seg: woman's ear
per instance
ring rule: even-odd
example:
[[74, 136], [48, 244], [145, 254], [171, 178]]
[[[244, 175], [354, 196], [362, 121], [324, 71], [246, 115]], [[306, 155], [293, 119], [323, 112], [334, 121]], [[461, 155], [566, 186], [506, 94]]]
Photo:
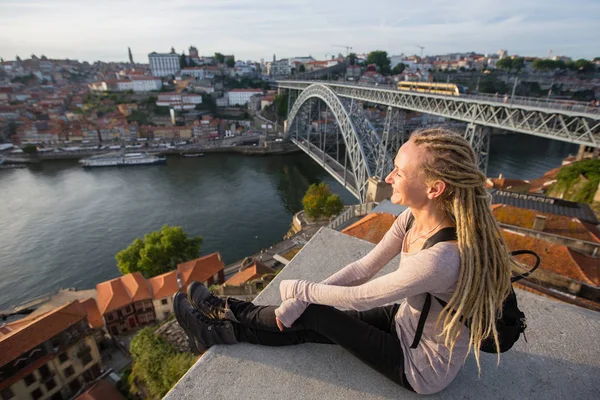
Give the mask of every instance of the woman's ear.
[[427, 197], [431, 200], [433, 200], [437, 198], [442, 195], [446, 188], [446, 183], [440, 180], [437, 180], [430, 185], [427, 190]]

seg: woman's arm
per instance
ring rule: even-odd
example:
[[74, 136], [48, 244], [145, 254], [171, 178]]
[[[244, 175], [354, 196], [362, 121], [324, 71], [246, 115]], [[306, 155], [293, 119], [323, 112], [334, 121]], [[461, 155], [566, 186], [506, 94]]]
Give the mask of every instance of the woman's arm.
[[[353, 286], [360, 285], [368, 281], [375, 275], [390, 261], [401, 251], [407, 223], [411, 211], [407, 209], [397, 218], [382, 240], [364, 257], [350, 264], [321, 282], [326, 285], [349, 286]], [[309, 303], [298, 299], [287, 299], [275, 310], [275, 314], [282, 322], [285, 326], [290, 327], [293, 323], [304, 311]]]
[[395, 271], [391, 273], [358, 286], [348, 287], [321, 284], [298, 280], [285, 280], [280, 283], [281, 300], [298, 299], [306, 302], [362, 311], [394, 302], [407, 297], [428, 292], [442, 292], [447, 289], [450, 283], [457, 280], [460, 263], [456, 244], [444, 243], [414, 255]]

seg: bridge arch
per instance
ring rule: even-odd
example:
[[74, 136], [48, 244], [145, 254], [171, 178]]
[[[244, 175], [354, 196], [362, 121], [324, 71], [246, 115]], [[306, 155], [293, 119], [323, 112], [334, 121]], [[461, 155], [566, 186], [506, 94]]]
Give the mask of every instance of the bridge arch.
[[[346, 156], [348, 157], [349, 165], [351, 171], [356, 185], [355, 189], [361, 202], [364, 202], [366, 198], [368, 178], [373, 176], [376, 172], [373, 164], [369, 162], [372, 151], [368, 145], [361, 140], [365, 135], [353, 120], [350, 113], [337, 95], [327, 86], [320, 84], [312, 84], [303, 90], [297, 98], [288, 114], [286, 136], [292, 138], [294, 126], [297, 126], [301, 108], [309, 101], [316, 98], [322, 100], [331, 111], [335, 118], [346, 147]], [[371, 139], [375, 138], [378, 139], [377, 135], [368, 132], [367, 134]]]

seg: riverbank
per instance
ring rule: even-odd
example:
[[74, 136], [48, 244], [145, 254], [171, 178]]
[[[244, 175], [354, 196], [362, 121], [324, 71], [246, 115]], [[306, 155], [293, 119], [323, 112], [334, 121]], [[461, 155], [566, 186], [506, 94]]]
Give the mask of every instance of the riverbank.
[[[252, 156], [283, 155], [302, 151], [292, 143], [284, 142], [273, 142], [263, 146], [254, 145], [250, 146], [246, 145], [205, 147], [188, 146], [171, 149], [157, 149], [153, 148], [143, 149], [131, 149], [130, 151], [139, 151], [162, 156], [178, 156], [186, 154], [207, 153], [240, 154]], [[54, 161], [75, 160], [114, 152], [114, 150], [91, 150], [87, 151], [67, 152], [48, 152], [32, 154], [12, 155], [4, 158], [6, 165], [34, 164], [38, 164], [45, 161]]]

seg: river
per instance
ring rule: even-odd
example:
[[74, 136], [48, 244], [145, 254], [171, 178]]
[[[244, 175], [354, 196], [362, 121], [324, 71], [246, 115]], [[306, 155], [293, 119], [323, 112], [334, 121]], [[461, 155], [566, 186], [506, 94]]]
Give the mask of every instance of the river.
[[[302, 208], [301, 200], [310, 183], [321, 181], [328, 183], [347, 205], [357, 200], [306, 155], [299, 153], [283, 156], [251, 157], [229, 154], [207, 154], [201, 158], [169, 158], [168, 165], [84, 170], [74, 161], [56, 161], [21, 169], [0, 171], [0, 310], [61, 288], [74, 287], [81, 289], [94, 288], [96, 283], [119, 276], [113, 256], [135, 239], [164, 225], [180, 225], [189, 234], [203, 236], [202, 254], [220, 250], [226, 264], [250, 255], [279, 241], [290, 227], [292, 214]], [[527, 179], [539, 177], [549, 169], [559, 166], [563, 158], [577, 151], [577, 145], [517, 134], [492, 137], [488, 175]]]

